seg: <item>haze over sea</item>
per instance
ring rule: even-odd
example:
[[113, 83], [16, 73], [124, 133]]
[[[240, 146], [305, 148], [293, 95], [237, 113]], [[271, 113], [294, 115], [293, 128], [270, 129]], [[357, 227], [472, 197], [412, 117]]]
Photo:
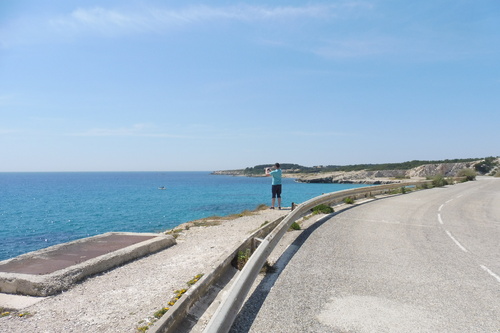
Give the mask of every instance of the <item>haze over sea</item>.
[[[256, 208], [260, 204], [270, 204], [271, 179], [264, 177], [241, 177], [213, 175], [208, 172], [96, 172], [76, 173], [0, 173], [0, 261], [28, 252], [58, 244], [111, 231], [132, 232], [158, 232], [167, 230], [189, 221], [216, 215], [222, 216]], [[297, 183], [294, 179], [286, 178], [283, 181], [283, 207], [289, 207], [292, 202], [300, 203], [324, 193], [362, 186], [350, 184], [309, 184]], [[158, 190], [164, 186], [166, 190]]]

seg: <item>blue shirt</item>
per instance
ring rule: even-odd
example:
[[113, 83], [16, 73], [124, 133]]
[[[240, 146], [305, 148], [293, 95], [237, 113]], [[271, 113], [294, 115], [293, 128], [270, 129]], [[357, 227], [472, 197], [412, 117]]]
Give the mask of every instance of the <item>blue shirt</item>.
[[281, 185], [282, 183], [281, 181], [282, 177], [282, 173], [281, 169], [277, 169], [272, 171], [271, 170], [270, 174], [272, 177], [272, 185]]

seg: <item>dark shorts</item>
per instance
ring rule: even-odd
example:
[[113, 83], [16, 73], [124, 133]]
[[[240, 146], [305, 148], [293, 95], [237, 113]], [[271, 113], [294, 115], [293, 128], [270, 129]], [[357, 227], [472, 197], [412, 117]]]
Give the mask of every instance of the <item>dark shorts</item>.
[[281, 198], [282, 186], [283, 185], [272, 185], [272, 198]]

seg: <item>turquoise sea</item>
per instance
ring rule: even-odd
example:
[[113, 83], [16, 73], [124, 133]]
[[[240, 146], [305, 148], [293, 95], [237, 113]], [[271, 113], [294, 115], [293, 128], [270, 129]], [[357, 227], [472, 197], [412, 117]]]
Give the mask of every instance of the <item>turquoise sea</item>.
[[[111, 231], [140, 232], [156, 232], [168, 230], [182, 223], [201, 218], [216, 215], [221, 216], [254, 209], [260, 204], [270, 204], [271, 179], [264, 177], [241, 177], [213, 175], [208, 172], [105, 172], [71, 173], [0, 173], [0, 261], [28, 252], [58, 244]], [[324, 193], [362, 186], [350, 184], [303, 184], [287, 178], [283, 182], [283, 206], [290, 206], [292, 202], [300, 203]]]

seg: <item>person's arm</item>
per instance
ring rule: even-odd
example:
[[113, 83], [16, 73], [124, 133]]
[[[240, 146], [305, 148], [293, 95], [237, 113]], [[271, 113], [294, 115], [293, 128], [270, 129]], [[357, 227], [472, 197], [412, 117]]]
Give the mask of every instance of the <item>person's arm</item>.
[[269, 168], [265, 168], [265, 176], [271, 176], [270, 171], [272, 170]]

